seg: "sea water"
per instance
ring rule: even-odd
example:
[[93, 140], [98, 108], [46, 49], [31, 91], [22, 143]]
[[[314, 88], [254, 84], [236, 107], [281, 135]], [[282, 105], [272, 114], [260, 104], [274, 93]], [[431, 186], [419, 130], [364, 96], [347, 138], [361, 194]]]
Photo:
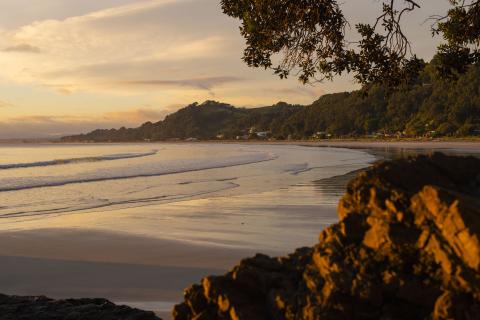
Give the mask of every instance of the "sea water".
[[369, 165], [375, 158], [362, 151], [334, 148], [318, 148], [282, 145], [191, 144], [125, 144], [65, 145], [49, 144], [45, 145], [0, 145], [0, 218], [38, 217], [101, 209], [106, 210], [209, 197], [246, 194], [256, 194], [344, 174]]

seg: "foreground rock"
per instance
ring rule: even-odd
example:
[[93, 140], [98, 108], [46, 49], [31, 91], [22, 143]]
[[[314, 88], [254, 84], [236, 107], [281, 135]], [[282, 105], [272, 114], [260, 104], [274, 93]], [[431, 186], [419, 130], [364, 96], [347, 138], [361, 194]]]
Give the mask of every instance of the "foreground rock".
[[0, 295], [0, 319], [5, 320], [161, 320], [153, 314], [155, 313], [134, 309], [124, 306], [118, 306], [104, 299], [53, 300], [45, 297], [21, 297]]
[[361, 174], [349, 184], [348, 190], [338, 206], [340, 222], [321, 232], [319, 244], [313, 248], [303, 248], [286, 258], [272, 258], [262, 255], [243, 261], [225, 276], [204, 278], [201, 283], [185, 290], [185, 302], [174, 307], [175, 320], [232, 319], [252, 320], [279, 319], [336, 319], [480, 319], [480, 160], [473, 158], [459, 158], [436, 155], [380, 164]]

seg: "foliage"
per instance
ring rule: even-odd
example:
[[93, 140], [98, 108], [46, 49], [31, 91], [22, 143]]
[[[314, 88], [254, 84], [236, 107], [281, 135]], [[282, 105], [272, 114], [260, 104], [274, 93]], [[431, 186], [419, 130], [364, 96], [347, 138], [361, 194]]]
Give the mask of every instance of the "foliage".
[[[361, 23], [354, 26], [358, 34], [347, 40], [345, 32], [348, 23], [337, 0], [220, 0], [224, 13], [241, 21], [240, 31], [246, 40], [246, 46], [243, 59], [248, 66], [273, 69], [281, 78], [285, 78], [293, 72], [297, 74], [300, 81], [304, 83], [317, 80], [331, 79], [335, 76], [344, 73], [353, 73], [355, 79], [362, 84], [381, 84], [391, 88], [395, 88], [413, 82], [426, 65], [413, 53], [408, 39], [402, 30], [403, 16], [421, 7], [421, 0], [381, 0], [382, 9], [375, 21]], [[480, 0], [449, 0], [453, 8], [443, 17], [432, 17], [434, 22], [432, 27], [433, 35], [442, 35], [446, 42], [438, 48], [438, 71], [441, 76], [449, 78], [465, 71], [469, 65], [478, 63], [480, 55], [478, 51], [480, 36]], [[360, 41], [354, 41], [356, 36], [360, 36]]]
[[192, 104], [168, 116], [162, 121], [155, 123], [148, 122], [137, 129], [97, 130], [85, 135], [66, 137], [63, 141], [128, 141], [182, 139], [194, 138], [201, 139], [215, 139], [220, 133], [223, 139], [234, 139], [248, 136], [251, 127], [258, 131], [268, 131], [274, 139], [285, 139], [289, 137], [296, 139], [307, 139], [320, 132], [337, 137], [395, 134], [400, 133], [415, 136], [431, 135], [446, 136], [466, 136], [480, 133], [480, 67], [472, 66], [455, 81], [446, 81], [436, 73], [437, 57], [420, 75], [416, 83], [393, 92], [389, 95], [385, 94], [386, 87], [378, 85], [370, 86], [366, 95], [361, 91], [325, 95], [309, 106], [301, 106], [282, 103], [267, 107], [250, 109], [239, 108], [213, 101], [208, 101], [202, 104]]
[[438, 34], [442, 34], [447, 43], [440, 45], [438, 51], [439, 62], [437, 69], [441, 75], [447, 78], [456, 78], [459, 73], [464, 73], [469, 65], [476, 64], [480, 61], [480, 53], [479, 49], [480, 39], [480, 0], [469, 1], [449, 0], [453, 7], [449, 11], [447, 15], [443, 17], [437, 17], [436, 23], [433, 28], [434, 33]]
[[[244, 53], [244, 60], [249, 66], [271, 68], [282, 78], [287, 77], [290, 71], [295, 67], [301, 67], [300, 79], [304, 82], [315, 76], [317, 69], [328, 79], [334, 74], [343, 71], [342, 63], [344, 52], [344, 30], [347, 23], [336, 1], [286, 0], [264, 0], [260, 1], [238, 0], [226, 0], [221, 2], [224, 13], [242, 20], [241, 33], [246, 39], [247, 47]], [[284, 58], [277, 66], [273, 66], [272, 56], [280, 52], [284, 52]]]

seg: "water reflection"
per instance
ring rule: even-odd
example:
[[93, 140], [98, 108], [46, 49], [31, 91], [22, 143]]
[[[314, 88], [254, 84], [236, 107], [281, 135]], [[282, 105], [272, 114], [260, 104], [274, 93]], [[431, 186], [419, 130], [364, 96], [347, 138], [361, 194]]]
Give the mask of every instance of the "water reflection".
[[[421, 155], [430, 155], [439, 152], [449, 155], [464, 156], [471, 156], [480, 157], [480, 149], [464, 148], [458, 148], [454, 149], [450, 148], [404, 148], [387, 146], [389, 147], [361, 148], [357, 149], [367, 152], [376, 157], [377, 161], [401, 159]], [[348, 184], [351, 180], [355, 178], [358, 174], [367, 169], [361, 169], [352, 171], [346, 174], [318, 180], [312, 182], [312, 186], [321, 198], [325, 200], [328, 204], [332, 205], [338, 202], [345, 192]]]

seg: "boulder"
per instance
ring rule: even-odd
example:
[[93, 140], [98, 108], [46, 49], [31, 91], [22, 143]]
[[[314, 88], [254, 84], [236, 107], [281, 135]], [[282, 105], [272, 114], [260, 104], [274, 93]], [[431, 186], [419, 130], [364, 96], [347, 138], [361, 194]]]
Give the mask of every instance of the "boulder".
[[44, 297], [24, 297], [0, 295], [0, 319], [5, 320], [161, 320], [152, 312], [143, 311], [125, 306], [118, 306], [107, 300], [103, 299], [78, 299], [54, 300]]
[[243, 260], [226, 275], [219, 277], [207, 277], [201, 283], [186, 290], [184, 302], [176, 306], [173, 312], [174, 319], [181, 320], [199, 319], [222, 320], [274, 320], [413, 319], [451, 319], [468, 320], [479, 319], [480, 311], [480, 160], [472, 157], [456, 157], [435, 154], [377, 164], [349, 183], [347, 191], [338, 206], [339, 222], [323, 231], [318, 244], [312, 248], [301, 248], [287, 257], [273, 258], [262, 255]]

